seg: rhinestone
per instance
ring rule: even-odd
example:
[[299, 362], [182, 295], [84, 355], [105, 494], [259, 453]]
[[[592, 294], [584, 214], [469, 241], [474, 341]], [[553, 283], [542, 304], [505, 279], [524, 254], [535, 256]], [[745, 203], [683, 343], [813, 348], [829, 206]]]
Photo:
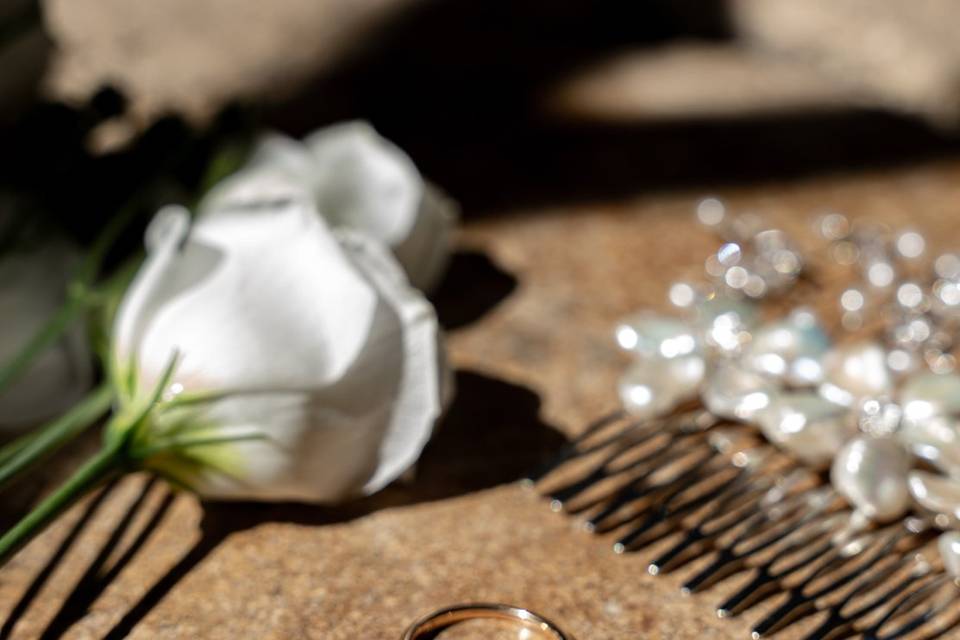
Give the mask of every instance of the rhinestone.
[[861, 403], [857, 423], [860, 430], [874, 437], [887, 437], [896, 432], [900, 426], [903, 412], [899, 404], [874, 398], [868, 398]]
[[900, 285], [897, 291], [897, 300], [901, 306], [910, 309], [918, 308], [923, 301], [924, 295], [922, 289], [915, 283], [909, 282]]
[[820, 217], [818, 221], [818, 230], [821, 236], [828, 240], [839, 240], [846, 237], [850, 231], [850, 227], [849, 222], [846, 217], [841, 214], [835, 212], [831, 212]]
[[867, 279], [872, 286], [879, 288], [885, 288], [893, 283], [895, 276], [893, 266], [886, 262], [874, 262], [867, 267]]
[[895, 244], [898, 254], [902, 257], [908, 259], [914, 259], [919, 257], [923, 254], [926, 244], [923, 236], [914, 231], [905, 231], [898, 236]]
[[696, 215], [701, 224], [710, 227], [716, 227], [721, 224], [726, 216], [726, 208], [722, 201], [714, 197], [708, 197], [701, 200], [696, 207]]
[[853, 312], [862, 310], [865, 303], [865, 299], [863, 293], [856, 289], [852, 288], [844, 291], [840, 298], [841, 306], [845, 311], [851, 311]]
[[952, 280], [960, 279], [960, 255], [952, 253], [948, 253], [938, 256], [934, 263], [934, 268], [937, 275], [941, 278]]
[[724, 279], [728, 286], [734, 289], [741, 289], [748, 283], [750, 275], [747, 270], [740, 266], [733, 266], [727, 270]]
[[743, 254], [741, 247], [737, 243], [730, 242], [721, 246], [717, 253], [718, 262], [725, 267], [733, 266], [739, 264]]
[[760, 276], [756, 274], [751, 274], [748, 278], [743, 288], [744, 292], [751, 298], [760, 298], [764, 296], [768, 290], [768, 286], [765, 280]]
[[674, 284], [670, 287], [669, 294], [669, 299], [672, 304], [679, 308], [688, 308], [693, 305], [697, 298], [697, 292], [689, 283], [679, 282]]

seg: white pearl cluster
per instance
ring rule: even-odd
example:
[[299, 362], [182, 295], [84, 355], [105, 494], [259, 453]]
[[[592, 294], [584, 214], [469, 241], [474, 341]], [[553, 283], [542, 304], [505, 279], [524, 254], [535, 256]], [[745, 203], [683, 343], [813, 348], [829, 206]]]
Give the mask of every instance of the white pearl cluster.
[[[670, 301], [680, 312], [677, 317], [642, 311], [622, 321], [615, 330], [616, 343], [635, 358], [618, 387], [625, 409], [643, 418], [661, 415], [697, 398], [716, 416], [755, 425], [769, 441], [812, 468], [829, 468], [832, 483], [861, 517], [881, 522], [902, 518], [912, 507], [932, 514], [943, 529], [960, 529], [960, 374], [954, 373], [953, 339], [960, 327], [960, 255], [946, 254], [935, 259], [933, 277], [921, 278], [918, 262], [927, 247], [922, 235], [912, 230], [894, 234], [881, 227], [850, 223], [845, 216], [832, 212], [819, 218], [816, 229], [829, 242], [830, 254], [839, 264], [857, 268], [864, 281], [841, 294], [842, 324], [848, 330], [862, 325], [864, 315], [882, 309], [886, 321], [880, 335], [834, 346], [812, 311], [799, 307], [780, 320], [761, 325], [755, 299], [788, 290], [798, 278], [805, 263], [783, 231], [763, 228], [753, 216], [732, 216], [719, 200], [707, 197], [695, 209], [700, 222], [718, 231], [725, 242], [705, 263], [711, 289], [679, 282], [670, 288]], [[960, 579], [960, 532], [947, 531], [939, 544], [946, 569]]]
[[932, 275], [923, 274], [922, 259], [926, 255], [927, 243], [921, 234], [914, 230], [905, 230], [895, 233], [884, 226], [864, 223], [852, 224], [840, 213], [828, 213], [819, 218], [816, 226], [820, 235], [830, 243], [830, 252], [837, 262], [858, 269], [860, 282], [852, 285], [841, 294], [842, 326], [850, 330], [860, 329], [869, 315], [879, 312], [884, 319], [887, 340], [889, 344], [888, 367], [897, 374], [907, 374], [925, 367], [939, 374], [951, 371], [956, 367], [956, 358], [951, 353], [960, 323], [960, 255], [944, 254], [936, 258]]
[[715, 198], [705, 198], [697, 205], [697, 216], [701, 223], [717, 231], [725, 241], [715, 254], [708, 256], [705, 265], [706, 272], [720, 289], [733, 294], [758, 299], [772, 293], [780, 293], [788, 289], [796, 280], [803, 268], [802, 258], [787, 235], [782, 230], [764, 228], [757, 216], [746, 214], [731, 216], [722, 202]]

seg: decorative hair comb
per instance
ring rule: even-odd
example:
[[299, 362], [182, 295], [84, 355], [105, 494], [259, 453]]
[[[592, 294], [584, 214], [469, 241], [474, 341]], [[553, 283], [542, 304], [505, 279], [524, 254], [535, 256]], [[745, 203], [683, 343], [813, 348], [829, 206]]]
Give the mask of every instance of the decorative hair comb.
[[706, 556], [683, 582], [683, 592], [702, 591], [735, 574], [747, 573], [744, 584], [716, 607], [720, 618], [737, 616], [776, 595], [779, 600], [753, 625], [753, 638], [766, 637], [803, 620], [808, 639], [939, 637], [960, 623], [960, 380], [952, 350], [960, 328], [960, 255], [946, 254], [928, 262], [924, 238], [914, 230], [895, 232], [829, 212], [816, 220], [828, 266], [854, 271], [852, 283], [839, 294], [838, 334], [832, 339], [812, 309], [796, 306], [772, 321], [762, 322], [760, 300], [796, 298], [800, 287], [822, 291], [809, 277], [814, 265], [783, 231], [764, 227], [755, 215], [732, 216], [718, 199], [706, 198], [696, 206], [697, 218], [720, 235], [723, 244], [705, 263], [707, 283], [674, 283], [668, 292], [676, 317], [644, 311], [622, 320], [615, 329], [616, 344], [635, 359], [618, 383], [622, 407], [597, 420], [529, 480], [556, 510], [580, 518], [588, 531], [611, 538], [615, 553], [635, 552], [661, 542], [647, 569], [653, 575], [676, 570]]

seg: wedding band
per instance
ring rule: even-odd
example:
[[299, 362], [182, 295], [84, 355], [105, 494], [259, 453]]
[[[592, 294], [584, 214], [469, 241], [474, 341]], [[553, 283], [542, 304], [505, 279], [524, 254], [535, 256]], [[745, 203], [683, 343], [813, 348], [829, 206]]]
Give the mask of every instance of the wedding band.
[[456, 605], [438, 610], [418, 620], [404, 634], [401, 640], [427, 640], [435, 637], [435, 633], [465, 621], [478, 619], [499, 620], [513, 623], [521, 627], [538, 630], [552, 640], [575, 640], [572, 636], [563, 632], [554, 624], [542, 616], [526, 609], [501, 604], [476, 603]]

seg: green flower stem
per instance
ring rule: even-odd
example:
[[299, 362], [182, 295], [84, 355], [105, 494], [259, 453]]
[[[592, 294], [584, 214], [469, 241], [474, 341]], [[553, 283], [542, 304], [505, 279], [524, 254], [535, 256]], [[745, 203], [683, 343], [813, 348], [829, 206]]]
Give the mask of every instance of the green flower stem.
[[39, 435], [39, 432], [29, 432], [22, 435], [0, 448], [0, 468], [4, 465]]
[[80, 315], [92, 307], [100, 303], [100, 297], [91, 289], [98, 276], [107, 253], [120, 235], [140, 210], [134, 201], [121, 209], [104, 227], [85, 256], [76, 275], [69, 283], [67, 299], [54, 315], [46, 321], [15, 356], [0, 368], [0, 393], [25, 372], [33, 360], [53, 344], [70, 328]]
[[[121, 235], [142, 210], [141, 198], [135, 196], [113, 216], [101, 230], [87, 252], [76, 274], [68, 285], [68, 297], [61, 308], [43, 325], [26, 345], [9, 361], [0, 366], [0, 393], [25, 372], [33, 360], [63, 335], [81, 314], [92, 308], [116, 305], [123, 287], [127, 285], [142, 262], [142, 254], [135, 255], [112, 277], [99, 288], [94, 287], [100, 274], [105, 258]], [[201, 187], [192, 205], [197, 205], [205, 194], [218, 182], [241, 167], [249, 155], [249, 145], [244, 141], [235, 141], [223, 144], [210, 161], [202, 178]]]
[[4, 564], [20, 549], [39, 533], [43, 528], [75, 502], [111, 477], [121, 472], [126, 464], [126, 458], [123, 452], [124, 440], [116, 440], [112, 442], [107, 442], [102, 450], [89, 460], [62, 486], [46, 498], [32, 511], [0, 538], [0, 565]]
[[0, 489], [42, 460], [76, 437], [97, 420], [108, 412], [113, 398], [112, 388], [107, 384], [103, 384], [92, 391], [83, 399], [63, 415], [36, 430], [14, 441], [0, 452]]
[[68, 299], [55, 315], [49, 319], [15, 356], [0, 369], [0, 392], [4, 391], [10, 384], [23, 374], [35, 358], [61, 337], [77, 318], [82, 313], [87, 309], [89, 302], [88, 296], [82, 292], [76, 292], [68, 297]]
[[141, 211], [142, 205], [140, 198], [135, 196], [132, 200], [128, 201], [113, 217], [109, 219], [92, 243], [82, 263], [74, 282], [83, 287], [90, 287], [97, 278], [107, 254], [113, 247], [120, 236]]

